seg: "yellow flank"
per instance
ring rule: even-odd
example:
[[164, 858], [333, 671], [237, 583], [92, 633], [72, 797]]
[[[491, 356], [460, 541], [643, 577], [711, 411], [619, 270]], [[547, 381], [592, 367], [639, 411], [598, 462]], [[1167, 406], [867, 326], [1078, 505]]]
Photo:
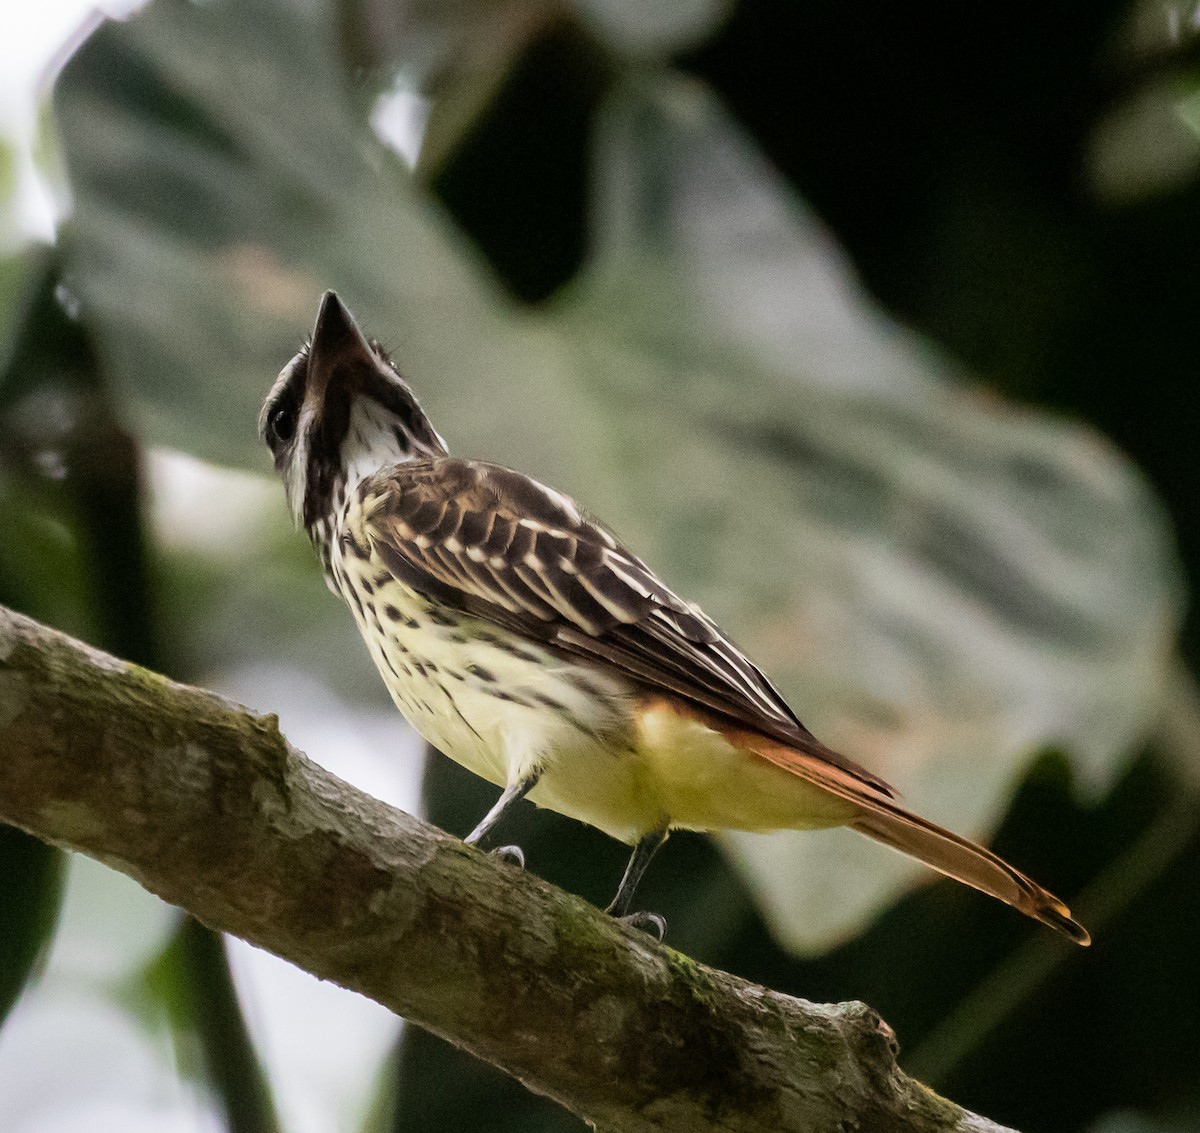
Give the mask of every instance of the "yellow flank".
[[695, 718], [678, 714], [665, 702], [657, 700], [640, 713], [638, 732], [638, 753], [648, 785], [660, 797], [674, 827], [697, 830], [734, 829], [761, 832], [783, 829], [810, 829], [842, 825], [860, 813], [856, 807], [750, 752], [738, 749], [721, 734]]
[[[521, 735], [542, 738], [541, 779], [529, 797], [536, 804], [588, 823], [629, 844], [662, 825], [701, 831], [729, 829], [763, 832], [781, 829], [811, 829], [845, 824], [859, 813], [858, 808], [750, 752], [739, 749], [699, 719], [679, 714], [663, 701], [640, 709], [631, 698], [632, 726], [622, 739], [613, 734], [605, 744], [584, 738], [563, 728], [544, 729], [544, 718], [512, 719], [522, 713], [509, 707], [510, 718]], [[486, 774], [469, 744], [448, 742], [441, 749], [475, 771]]]

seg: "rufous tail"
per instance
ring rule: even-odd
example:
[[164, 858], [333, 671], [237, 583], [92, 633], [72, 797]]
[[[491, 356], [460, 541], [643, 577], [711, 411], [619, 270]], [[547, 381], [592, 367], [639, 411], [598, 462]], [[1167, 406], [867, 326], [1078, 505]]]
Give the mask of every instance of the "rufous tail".
[[806, 753], [753, 732], [740, 732], [738, 738], [742, 744], [765, 759], [860, 807], [861, 814], [848, 825], [869, 837], [921, 861], [940, 872], [992, 896], [1064, 934], [1079, 945], [1088, 946], [1092, 940], [1086, 929], [1072, 918], [1069, 908], [1050, 892], [988, 850], [903, 808], [876, 788], [826, 760], [818, 752]]

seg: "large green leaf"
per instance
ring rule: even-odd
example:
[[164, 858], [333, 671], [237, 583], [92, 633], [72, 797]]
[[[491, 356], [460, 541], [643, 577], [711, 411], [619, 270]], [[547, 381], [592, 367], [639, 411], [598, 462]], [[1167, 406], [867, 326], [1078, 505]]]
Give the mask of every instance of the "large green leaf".
[[[99, 328], [106, 357], [147, 437], [210, 459], [266, 468], [253, 431], [259, 399], [310, 323], [319, 290], [333, 285], [393, 350], [455, 450], [515, 464], [571, 492], [612, 522], [676, 586], [703, 603], [773, 673], [817, 733], [896, 780], [916, 807], [966, 832], [983, 832], [999, 818], [1027, 755], [1048, 741], [1063, 745], [1092, 789], [1102, 787], [1154, 712], [1179, 608], [1167, 526], [1138, 474], [1100, 439], [1082, 428], [983, 398], [926, 346], [874, 313], [830, 241], [700, 87], [673, 80], [619, 84], [608, 103], [595, 149], [596, 255], [563, 301], [534, 315], [509, 308], [478, 261], [368, 130], [343, 88], [328, 21], [286, 3], [161, 0], [127, 25], [101, 28], [66, 69], [55, 99], [77, 206], [68, 239], [75, 285]], [[818, 947], [864, 923], [916, 870], [857, 841], [785, 836], [732, 842], [777, 928], [795, 948]]]
[[[99, 325], [108, 360], [146, 439], [227, 463], [266, 468], [254, 425], [265, 388], [311, 324], [315, 300], [323, 287], [336, 286], [382, 330], [408, 335], [410, 327], [382, 317], [383, 312], [440, 310], [439, 330], [419, 326], [426, 348], [465, 337], [476, 344], [489, 319], [483, 293], [442, 227], [419, 202], [404, 170], [351, 114], [336, 66], [332, 26], [315, 13], [268, 0], [200, 5], [164, 0], [127, 23], [102, 26], [68, 65], [55, 90], [55, 105], [75, 201], [74, 221], [65, 234], [81, 295]], [[411, 343], [396, 341], [407, 358]]]
[[[917, 810], [958, 829], [979, 834], [995, 824], [1031, 755], [1046, 744], [1063, 745], [1089, 794], [1104, 788], [1146, 731], [1160, 702], [1182, 600], [1169, 526], [1143, 478], [1119, 453], [1086, 427], [988, 398], [931, 347], [873, 310], [825, 233], [699, 86], [671, 83], [625, 93], [610, 105], [596, 166], [608, 176], [598, 195], [602, 252], [564, 313], [576, 321], [580, 364], [623, 410], [619, 436], [630, 453], [654, 454], [640, 474], [671, 486], [669, 492], [636, 492], [640, 545], [665, 561], [754, 649], [819, 735], [894, 779]], [[916, 868], [842, 831], [828, 835], [735, 836], [730, 842], [783, 936], [801, 950], [857, 928]]]

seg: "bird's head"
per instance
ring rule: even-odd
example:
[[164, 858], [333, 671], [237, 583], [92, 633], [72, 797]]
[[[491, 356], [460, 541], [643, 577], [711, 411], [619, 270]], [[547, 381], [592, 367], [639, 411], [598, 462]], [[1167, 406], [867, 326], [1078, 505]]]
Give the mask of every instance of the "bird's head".
[[273, 453], [276, 469], [283, 475], [288, 501], [297, 522], [309, 529], [340, 505], [344, 492], [378, 470], [407, 460], [446, 455], [446, 447], [383, 349], [363, 336], [353, 318], [333, 291], [323, 295], [311, 339], [282, 370], [266, 399], [260, 417], [260, 433]]

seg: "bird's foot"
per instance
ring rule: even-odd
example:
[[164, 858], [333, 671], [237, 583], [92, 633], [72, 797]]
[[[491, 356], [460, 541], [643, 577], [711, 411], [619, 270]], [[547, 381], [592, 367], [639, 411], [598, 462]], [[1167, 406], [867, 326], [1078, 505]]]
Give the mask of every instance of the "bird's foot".
[[525, 857], [521, 848], [516, 845], [505, 845], [492, 849], [490, 853], [505, 863], [521, 869], [525, 869]]
[[621, 923], [647, 933], [660, 942], [664, 939], [666, 930], [666, 921], [664, 917], [658, 914], [644, 911], [641, 911], [613, 918]]

